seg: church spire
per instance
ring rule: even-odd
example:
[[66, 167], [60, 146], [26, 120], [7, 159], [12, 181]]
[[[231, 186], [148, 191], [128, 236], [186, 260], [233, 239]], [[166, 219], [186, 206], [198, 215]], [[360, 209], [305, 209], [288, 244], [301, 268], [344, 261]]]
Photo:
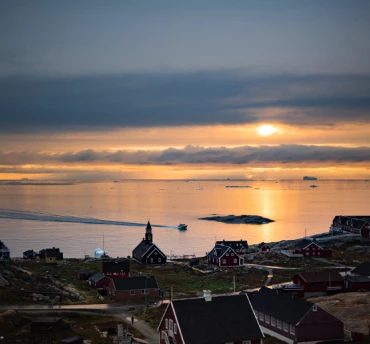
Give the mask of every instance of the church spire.
[[149, 221], [148, 222], [146, 227], [145, 240], [148, 242], [152, 242], [152, 228]]

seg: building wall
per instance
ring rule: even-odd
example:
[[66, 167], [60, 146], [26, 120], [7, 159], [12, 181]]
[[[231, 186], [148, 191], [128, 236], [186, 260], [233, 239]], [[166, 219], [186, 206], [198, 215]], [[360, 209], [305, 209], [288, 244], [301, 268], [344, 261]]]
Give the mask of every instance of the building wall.
[[305, 256], [332, 256], [332, 250], [330, 249], [323, 249], [319, 247], [314, 244], [310, 244], [309, 246], [304, 249], [297, 249], [296, 248], [295, 253], [299, 253], [304, 255]]
[[361, 229], [361, 236], [365, 238], [369, 238], [370, 236], [370, 226], [366, 221], [366, 223]]
[[57, 264], [57, 260], [56, 257], [46, 257], [45, 260], [46, 263], [49, 264]]
[[347, 291], [356, 292], [359, 290], [370, 290], [370, 282], [353, 282], [346, 280], [345, 283], [345, 290]]
[[96, 282], [92, 281], [89, 281], [90, 286], [96, 289], [100, 288], [107, 287], [110, 285], [111, 281], [108, 277], [105, 277], [100, 280]]
[[113, 299], [116, 301], [121, 301], [135, 299], [146, 299], [144, 298], [152, 299], [159, 298], [160, 296], [160, 292], [159, 288], [156, 288], [148, 289], [148, 295], [142, 294], [142, 289], [136, 289], [134, 295], [132, 295], [130, 290], [123, 290], [121, 291], [112, 289], [111, 287], [108, 287], [108, 295]]
[[[167, 309], [158, 330], [159, 334], [160, 344], [165, 344], [165, 340], [164, 340], [162, 332], [164, 331], [167, 335], [167, 336], [171, 336], [174, 338], [174, 342], [179, 344], [183, 344], [180, 333], [180, 330], [176, 321], [174, 313], [172, 307], [171, 303], [170, 305]], [[176, 323], [177, 327], [177, 333], [174, 333], [174, 331], [170, 331], [170, 319], [173, 323], [173, 329], [174, 329]]]
[[312, 308], [300, 322], [296, 329], [296, 335], [300, 342], [318, 341], [344, 339], [344, 326], [343, 322], [333, 316], [329, 313], [317, 306], [317, 310], [315, 312]]

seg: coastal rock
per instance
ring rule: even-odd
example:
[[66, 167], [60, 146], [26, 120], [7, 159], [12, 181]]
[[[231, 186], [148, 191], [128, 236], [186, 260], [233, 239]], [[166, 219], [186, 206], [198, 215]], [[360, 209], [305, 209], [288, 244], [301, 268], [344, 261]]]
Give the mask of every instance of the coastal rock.
[[315, 177], [311, 176], [305, 176], [304, 175], [303, 180], [319, 180]]
[[264, 224], [272, 222], [274, 222], [274, 220], [255, 215], [242, 215], [238, 216], [232, 215], [223, 216], [219, 216], [215, 215], [217, 216], [204, 217], [199, 219], [204, 220], [214, 221], [233, 224]]
[[5, 286], [9, 285], [9, 283], [0, 273], [0, 286]]

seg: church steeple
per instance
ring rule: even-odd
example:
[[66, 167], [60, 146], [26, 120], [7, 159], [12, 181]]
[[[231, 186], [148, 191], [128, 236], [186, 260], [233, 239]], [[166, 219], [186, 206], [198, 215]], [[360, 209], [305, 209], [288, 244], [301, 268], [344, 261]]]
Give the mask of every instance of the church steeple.
[[152, 228], [149, 221], [148, 222], [146, 227], [145, 240], [148, 242], [152, 242]]

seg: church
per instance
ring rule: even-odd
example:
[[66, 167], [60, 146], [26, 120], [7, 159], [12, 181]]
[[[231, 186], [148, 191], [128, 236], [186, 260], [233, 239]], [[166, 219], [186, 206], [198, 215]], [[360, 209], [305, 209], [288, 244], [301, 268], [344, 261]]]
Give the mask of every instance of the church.
[[140, 244], [133, 250], [132, 255], [133, 258], [140, 263], [146, 265], [151, 265], [166, 264], [166, 256], [153, 242], [152, 228], [149, 221], [148, 222], [146, 228], [145, 238], [143, 238]]

